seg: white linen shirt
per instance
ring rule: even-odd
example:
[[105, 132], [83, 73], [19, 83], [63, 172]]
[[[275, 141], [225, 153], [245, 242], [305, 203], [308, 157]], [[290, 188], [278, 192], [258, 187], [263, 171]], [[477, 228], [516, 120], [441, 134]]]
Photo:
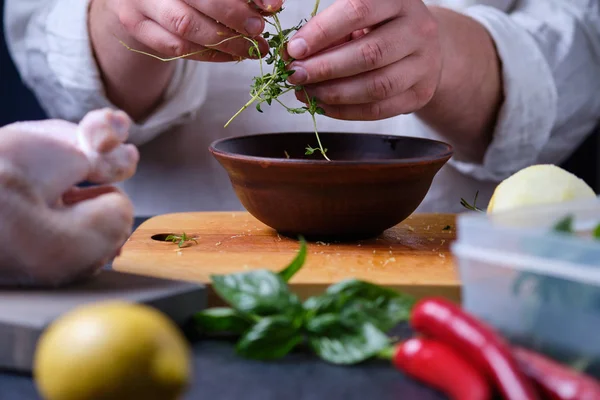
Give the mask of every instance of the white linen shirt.
[[[505, 98], [493, 137], [482, 164], [470, 164], [452, 159], [437, 175], [419, 211], [461, 212], [460, 197], [470, 199], [479, 189], [481, 205], [485, 206], [498, 182], [520, 169], [535, 163], [562, 163], [593, 129], [600, 119], [600, 0], [494, 0], [480, 1], [460, 0], [448, 1], [440, 0], [425, 2], [450, 7], [479, 21], [491, 34], [501, 61]], [[130, 141], [140, 147], [141, 158], [137, 175], [120, 185], [133, 200], [137, 216], [186, 211], [222, 211], [243, 210], [225, 172], [208, 151], [209, 143], [218, 138], [256, 133], [312, 130], [310, 115], [290, 115], [278, 105], [264, 106], [264, 115], [251, 108], [246, 110], [226, 129], [223, 124], [248, 100], [251, 80], [258, 72], [258, 60], [240, 63], [216, 64], [179, 60], [164, 103], [147, 119], [134, 126]], [[6, 0], [5, 25], [8, 46], [25, 83], [31, 88], [50, 117], [78, 121], [91, 109], [112, 105], [105, 95], [99, 72], [93, 56], [86, 21], [89, 0]], [[426, 137], [445, 140], [412, 115], [404, 115], [384, 120], [363, 122], [334, 120], [323, 116], [318, 119], [319, 131], [367, 132]], [[303, 0], [287, 0], [281, 18], [283, 26], [293, 26], [310, 12]], [[291, 104], [297, 101], [291, 92], [282, 99]], [[323, 0], [320, 9], [330, 5], [334, 0]]]

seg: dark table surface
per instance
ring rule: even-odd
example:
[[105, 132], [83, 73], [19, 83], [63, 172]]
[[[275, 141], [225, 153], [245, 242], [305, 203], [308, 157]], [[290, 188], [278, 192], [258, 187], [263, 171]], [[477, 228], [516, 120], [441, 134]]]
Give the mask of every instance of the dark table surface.
[[[258, 362], [242, 359], [236, 355], [232, 343], [218, 340], [193, 341], [194, 365], [194, 379], [184, 399], [237, 400], [282, 400], [350, 399], [365, 400], [413, 400], [443, 400], [447, 398], [436, 391], [408, 378], [384, 361], [374, 361], [359, 366], [345, 367], [330, 365], [321, 361], [315, 356], [308, 353], [295, 353], [277, 362]], [[0, 373], [0, 400], [11, 399], [40, 399], [31, 376], [7, 373]], [[393, 334], [402, 337], [407, 337], [411, 335], [410, 329], [405, 325], [397, 328]], [[136, 219], [137, 226], [145, 219]]]

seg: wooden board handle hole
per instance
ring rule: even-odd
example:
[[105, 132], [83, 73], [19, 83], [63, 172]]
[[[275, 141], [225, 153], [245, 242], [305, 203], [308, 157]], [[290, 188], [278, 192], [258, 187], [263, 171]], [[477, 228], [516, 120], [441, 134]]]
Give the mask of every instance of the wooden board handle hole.
[[151, 237], [152, 240], [158, 241], [162, 241], [162, 242], [166, 241], [167, 237], [175, 234], [169, 233], [165, 233], [161, 234], [156, 234], [152, 236]]

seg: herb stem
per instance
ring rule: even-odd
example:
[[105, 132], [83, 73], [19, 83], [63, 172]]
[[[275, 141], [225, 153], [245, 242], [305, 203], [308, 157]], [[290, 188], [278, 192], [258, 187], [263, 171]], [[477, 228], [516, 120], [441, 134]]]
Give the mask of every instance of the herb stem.
[[260, 55], [260, 49], [258, 45], [258, 42], [255, 40], [244, 36], [244, 40], [245, 39], [251, 43], [253, 47], [256, 51], [259, 63], [260, 70], [261, 74], [261, 76], [264, 75], [263, 68], [263, 63], [262, 58]]
[[380, 351], [376, 356], [379, 359], [390, 361], [393, 360], [395, 353], [395, 346], [388, 346]]
[[311, 116], [312, 118], [315, 131], [315, 133], [320, 150], [324, 158], [328, 160], [329, 161], [331, 161], [325, 153], [325, 151], [321, 143], [319, 135], [317, 131], [317, 127], [315, 114], [311, 112]]
[[[322, 153], [323, 157], [329, 161], [331, 161], [327, 156], [325, 151], [321, 143], [317, 128], [317, 126], [315, 114], [315, 110], [308, 111], [311, 115], [313, 123], [315, 133], [319, 147], [321, 153]], [[303, 88], [303, 90], [307, 99], [308, 100], [310, 104], [310, 99], [306, 89]]]
[[239, 115], [261, 96], [262, 92], [273, 82], [274, 78], [273, 76], [268, 82], [264, 84], [249, 101], [233, 116], [230, 119], [224, 126], [225, 128]]
[[277, 16], [277, 14], [275, 14], [274, 13], [273, 18], [275, 22], [275, 25], [274, 25], [277, 31], [277, 35], [278, 34], [283, 36], [283, 31], [281, 27], [280, 21]]
[[319, 6], [320, 2], [320, 0], [316, 0], [314, 8], [311, 14], [312, 17], [315, 17], [318, 11]]
[[[192, 56], [201, 54], [213, 50], [209, 48], [197, 51], [179, 56], [170, 58], [162, 58], [158, 56], [154, 55], [150, 53], [135, 49], [131, 47], [117, 37], [115, 36], [120, 43], [128, 50], [136, 53], [152, 57], [161, 61], [166, 62], [174, 61], [174, 60], [186, 58]], [[241, 35], [237, 35], [232, 37], [227, 38], [215, 44], [205, 45], [205, 47], [215, 47], [220, 45], [228, 41], [239, 38], [246, 38]]]

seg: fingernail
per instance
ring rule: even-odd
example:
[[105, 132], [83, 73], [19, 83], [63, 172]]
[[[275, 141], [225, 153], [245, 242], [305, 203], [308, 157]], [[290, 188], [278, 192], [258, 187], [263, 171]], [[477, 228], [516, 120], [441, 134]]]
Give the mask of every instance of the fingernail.
[[245, 28], [248, 34], [253, 35], [257, 35], [261, 33], [262, 29], [262, 21], [260, 18], [256, 17], [252, 17], [248, 19], [247, 19], [245, 23]]
[[306, 41], [302, 38], [296, 38], [298, 39], [293, 39], [289, 42], [287, 46], [287, 50], [290, 56], [297, 59], [305, 55], [308, 49]]
[[279, 8], [280, 4], [280, 0], [263, 0], [263, 4], [267, 12], [273, 12], [277, 10]]
[[290, 83], [295, 84], [300, 84], [307, 80], [307, 73], [305, 69], [301, 67], [292, 65], [290, 69], [296, 71], [291, 75], [290, 75], [288, 79]]

